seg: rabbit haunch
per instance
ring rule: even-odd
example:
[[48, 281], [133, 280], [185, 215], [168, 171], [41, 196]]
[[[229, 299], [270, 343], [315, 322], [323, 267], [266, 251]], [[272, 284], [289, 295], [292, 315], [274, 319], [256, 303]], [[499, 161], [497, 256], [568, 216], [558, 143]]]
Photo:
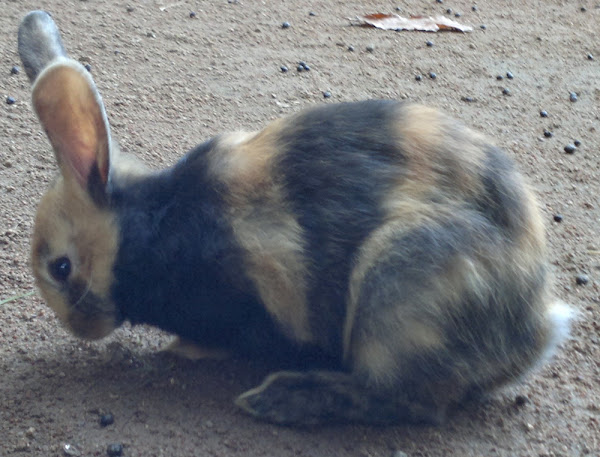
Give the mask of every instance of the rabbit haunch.
[[[167, 170], [150, 172], [122, 160], [113, 146], [103, 104], [88, 72], [66, 56], [53, 21], [43, 12], [27, 15], [19, 31], [20, 53], [33, 83], [33, 105], [54, 149], [61, 176], [40, 203], [34, 235], [33, 268], [41, 293], [67, 327], [80, 337], [102, 338], [124, 321], [152, 324], [180, 336], [183, 345], [195, 344], [203, 354], [233, 353], [280, 362], [280, 366], [300, 370], [273, 373], [263, 384], [238, 397], [237, 404], [255, 416], [279, 423], [304, 424], [332, 421], [441, 421], [448, 409], [521, 376], [549, 352], [568, 321], [569, 309], [549, 301], [544, 235], [536, 202], [511, 160], [481, 136], [430, 108], [390, 101], [373, 101], [322, 106], [273, 122], [260, 132], [220, 135], [198, 146]], [[69, 264], [64, 277], [53, 273], [57, 260]]]

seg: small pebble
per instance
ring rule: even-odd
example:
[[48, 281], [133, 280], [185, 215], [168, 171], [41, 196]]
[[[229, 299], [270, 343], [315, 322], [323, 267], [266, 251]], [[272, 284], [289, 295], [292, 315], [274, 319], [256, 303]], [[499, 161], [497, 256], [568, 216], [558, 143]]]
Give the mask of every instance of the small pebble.
[[426, 43], [427, 47], [433, 47], [434, 45], [435, 44], [431, 41], [427, 41]]
[[585, 285], [589, 282], [589, 278], [587, 275], [583, 274], [580, 274], [576, 276], [576, 284], [579, 285]]
[[544, 133], [544, 137], [549, 138], [550, 138], [554, 135], [553, 134], [552, 132], [548, 130], [544, 130], [543, 135]]
[[577, 140], [574, 141], [574, 146], [578, 147], [581, 146], [581, 141]]
[[67, 456], [72, 457], [76, 457], [80, 455], [80, 453], [78, 449], [74, 446], [70, 444], [64, 444], [63, 447], [63, 453]]
[[19, 74], [20, 70], [20, 67], [18, 66], [13, 66], [11, 69], [11, 74], [15, 75]]
[[422, 75], [419, 74], [415, 76], [416, 81], [421, 81], [422, 79]]
[[374, 45], [371, 44], [366, 46], [366, 51], [371, 53], [374, 52], [375, 48]]
[[324, 92], [323, 93], [323, 97], [326, 98], [330, 98], [332, 94], [330, 93], [332, 92], [326, 91]]
[[518, 406], [522, 406], [528, 403], [529, 401], [527, 397], [523, 395], [517, 395], [515, 398], [515, 404]]
[[290, 28], [290, 23], [286, 21], [287, 22], [283, 22], [281, 26], [284, 29]]
[[428, 73], [429, 77], [432, 79], [436, 79], [437, 77], [436, 73], [431, 71], [431, 72]]
[[446, 11], [447, 14], [451, 14], [452, 13], [452, 9], [450, 8], [449, 7]]
[[25, 433], [25, 436], [30, 439], [32, 439], [35, 437], [36, 429], [33, 427], [29, 427]]
[[195, 13], [197, 12], [191, 11], [189, 13], [189, 17], [193, 19], [194, 18], [195, 18], [197, 14]]
[[563, 220], [563, 216], [559, 213], [557, 213], [553, 215], [553, 220], [558, 223], [561, 223]]
[[586, 12], [587, 10], [587, 8], [585, 7], [581, 7], [580, 10], [582, 12]]
[[544, 118], [547, 118], [548, 116], [548, 115], [547, 111], [543, 110], [541, 111], [540, 112], [540, 116]]
[[281, 71], [284, 72], [284, 73], [288, 71], [288, 67], [284, 65], [283, 64], [280, 68]]
[[476, 5], [473, 5], [471, 9], [472, 9], [472, 11], [476, 12], [478, 9]]
[[574, 92], [570, 92], [569, 97], [571, 102], [576, 102], [578, 99], [577, 94]]
[[297, 71], [300, 72], [304, 71], [304, 67], [302, 65], [298, 65], [297, 67]]
[[594, 60], [594, 58], [592, 54], [590, 53], [587, 54], [587, 59], [590, 60]]
[[506, 73], [506, 77], [509, 79], [513, 79], [514, 77], [514, 76], [510, 71]]
[[461, 17], [462, 14], [459, 12], [457, 12], [453, 15], [458, 18]]
[[121, 444], [117, 443], [112, 443], [114, 444], [109, 444], [107, 448], [107, 455], [110, 457], [118, 457], [122, 455], [123, 451], [123, 447]]
[[351, 46], [348, 46], [347, 50], [351, 52], [354, 52], [355, 50], [354, 46], [350, 45]]
[[7, 96], [6, 101], [6, 102], [8, 105], [12, 105], [12, 104], [16, 103], [16, 102], [15, 98], [11, 96]]
[[568, 144], [564, 147], [564, 151], [568, 154], [574, 154], [576, 150], [576, 146], [572, 144]]
[[316, 16], [316, 13], [312, 11], [310, 11], [309, 14], [309, 16]]
[[511, 94], [510, 90], [508, 88], [504, 88], [502, 92], [505, 95], [510, 96]]
[[497, 75], [496, 78], [498, 80], [503, 80], [504, 77], [501, 75]]
[[112, 414], [108, 413], [100, 416], [100, 424], [103, 428], [104, 427], [108, 426], [114, 423], [114, 417]]
[[128, 6], [127, 8], [126, 6], [126, 11], [129, 13], [133, 12], [136, 9], [132, 6]]
[[534, 425], [530, 423], [526, 423], [525, 426], [525, 431], [530, 432], [534, 430], [535, 429]]
[[437, 3], [441, 3], [439, 4], [443, 3], [443, 0], [437, 0]]
[[468, 103], [474, 102], [474, 98], [473, 98], [469, 96], [464, 96], [466, 97], [462, 97], [461, 100]]
[[92, 66], [88, 63], [84, 65], [84, 68], [89, 72], [91, 72], [92, 67], [90, 67]]
[[480, 27], [482, 30], [486, 30], [487, 28], [488, 27], [484, 24], [481, 24]]

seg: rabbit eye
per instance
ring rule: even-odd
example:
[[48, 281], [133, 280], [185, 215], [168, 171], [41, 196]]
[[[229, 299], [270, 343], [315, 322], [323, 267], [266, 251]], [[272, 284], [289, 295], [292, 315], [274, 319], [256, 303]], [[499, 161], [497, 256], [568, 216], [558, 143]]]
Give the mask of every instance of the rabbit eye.
[[65, 282], [68, 278], [71, 272], [71, 263], [69, 257], [64, 256], [52, 261], [49, 265], [49, 270], [51, 275], [56, 281], [61, 282]]

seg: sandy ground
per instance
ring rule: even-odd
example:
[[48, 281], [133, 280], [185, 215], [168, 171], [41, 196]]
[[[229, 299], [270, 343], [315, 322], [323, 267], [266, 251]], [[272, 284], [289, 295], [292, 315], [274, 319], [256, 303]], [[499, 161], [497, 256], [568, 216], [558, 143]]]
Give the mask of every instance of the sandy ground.
[[[442, 427], [401, 426], [382, 428], [339, 426], [305, 430], [283, 428], [257, 422], [236, 410], [230, 399], [258, 382], [269, 369], [247, 361], [188, 362], [156, 353], [171, 337], [147, 328], [122, 328], [104, 342], [89, 344], [67, 335], [36, 294], [0, 305], [0, 456], [105, 456], [110, 443], [121, 443], [124, 456], [357, 456], [361, 457], [442, 456], [600, 456], [600, 33], [600, 3], [596, 0], [492, 0], [475, 3], [461, 0], [394, 1], [282, 0], [155, 1], [1, 0], [0, 13], [0, 300], [34, 291], [27, 259], [36, 203], [57, 170], [48, 143], [30, 108], [28, 81], [23, 71], [11, 75], [11, 66], [19, 65], [15, 34], [23, 13], [40, 7], [53, 12], [71, 55], [91, 65], [91, 71], [103, 96], [112, 126], [123, 150], [138, 155], [154, 168], [166, 166], [195, 144], [225, 130], [258, 129], [270, 120], [310, 105], [371, 98], [408, 98], [444, 109], [493, 138], [517, 160], [537, 190], [547, 225], [556, 297], [572, 304], [580, 314], [571, 336], [554, 360], [521, 383], [499, 392], [482, 405], [463, 411]], [[471, 34], [396, 32], [350, 27], [348, 18], [371, 12], [394, 12], [398, 5], [404, 14], [445, 14], [475, 28]], [[111, 412], [115, 423], [102, 428], [99, 415]], [[578, 139], [581, 143], [574, 154], [566, 155], [562, 148]], [[312, 71], [297, 73], [297, 61], [306, 61]], [[587, 285], [576, 285], [577, 274], [589, 277]], [[578, 101], [569, 101], [569, 92], [576, 92]], [[5, 103], [7, 95], [16, 99], [14, 104]]]

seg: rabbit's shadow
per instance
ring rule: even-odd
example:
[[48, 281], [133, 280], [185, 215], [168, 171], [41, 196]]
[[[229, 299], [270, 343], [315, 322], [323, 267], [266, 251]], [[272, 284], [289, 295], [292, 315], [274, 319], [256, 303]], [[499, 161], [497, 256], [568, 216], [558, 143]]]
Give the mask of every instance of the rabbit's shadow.
[[[236, 396], [260, 383], [264, 377], [279, 368], [269, 362], [260, 362], [237, 358], [221, 360], [186, 360], [169, 353], [145, 347], [141, 348], [126, 338], [115, 336], [107, 343], [72, 342], [52, 347], [45, 353], [39, 351], [29, 363], [20, 363], [22, 369], [15, 373], [8, 395], [20, 397], [21, 407], [42, 417], [53, 416], [56, 405], [65, 410], [78, 410], [86, 422], [93, 421], [98, 412], [109, 411], [122, 418], [122, 424], [139, 421], [180, 428], [180, 417], [185, 417], [188, 428], [201, 427], [208, 417], [228, 431], [234, 422], [241, 420], [259, 428], [273, 426], [259, 423], [237, 409], [232, 401]], [[334, 425], [307, 432], [307, 428], [293, 429], [293, 433], [313, 433], [329, 435], [343, 430], [364, 430], [384, 438], [390, 434], [406, 434], [406, 438], [432, 433], [445, 435], [459, 433], [467, 436], [484, 431], [496, 417], [503, 416], [509, 421], [517, 412], [508, 395], [496, 394], [488, 398], [475, 402], [452, 414], [447, 423], [436, 426], [403, 424], [381, 427]]]

